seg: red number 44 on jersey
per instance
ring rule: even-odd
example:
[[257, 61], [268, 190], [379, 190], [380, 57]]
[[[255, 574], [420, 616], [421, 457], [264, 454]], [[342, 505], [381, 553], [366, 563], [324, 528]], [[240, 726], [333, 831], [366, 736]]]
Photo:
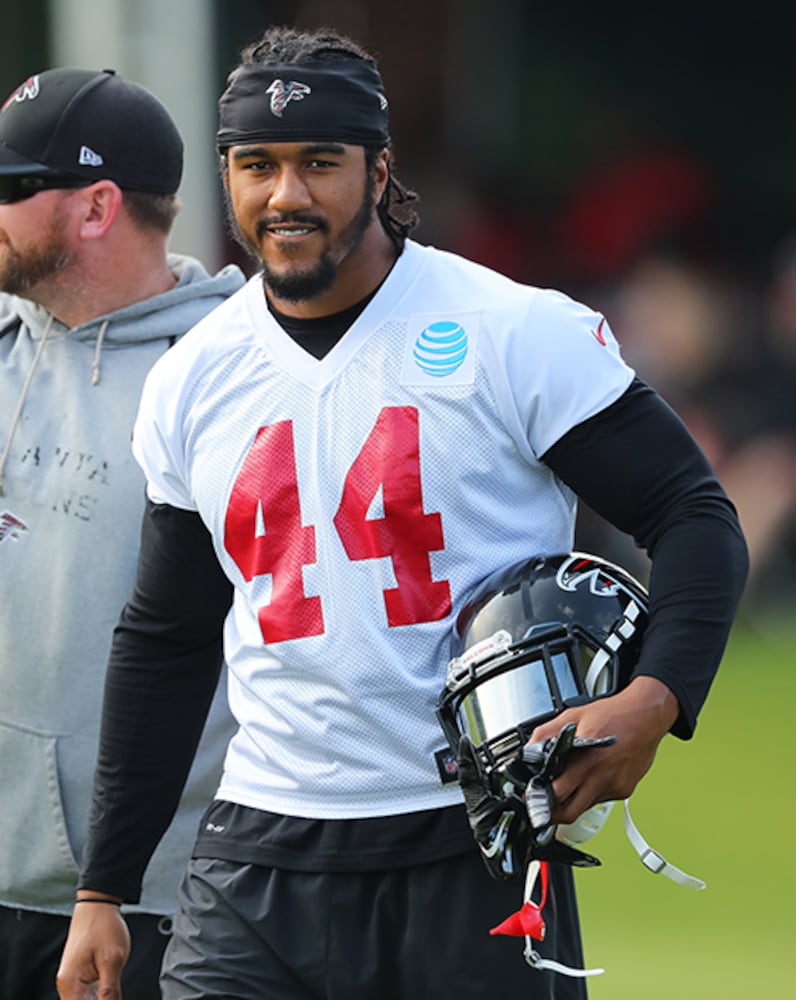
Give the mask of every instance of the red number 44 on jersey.
[[[433, 581], [429, 553], [445, 548], [440, 514], [423, 512], [418, 411], [413, 407], [384, 407], [345, 478], [341, 501], [333, 522], [348, 557], [353, 561], [390, 557], [397, 585], [383, 592], [388, 624], [392, 627], [439, 620], [450, 612], [451, 602], [448, 580]], [[304, 594], [302, 566], [317, 562], [315, 528], [302, 523], [292, 421], [284, 421], [260, 428], [246, 456], [232, 490], [225, 525], [225, 547], [247, 582], [264, 573], [272, 576], [271, 602], [257, 612], [265, 642], [279, 642], [324, 633], [322, 597]], [[383, 516], [376, 518], [366, 516], [380, 488], [383, 492]]]

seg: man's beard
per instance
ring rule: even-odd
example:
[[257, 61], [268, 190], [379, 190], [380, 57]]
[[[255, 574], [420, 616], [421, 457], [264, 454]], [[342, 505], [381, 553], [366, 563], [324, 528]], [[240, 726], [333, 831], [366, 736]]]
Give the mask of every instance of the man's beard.
[[[242, 232], [235, 217], [228, 193], [225, 198], [228, 222], [235, 240], [257, 261], [261, 269], [264, 284], [275, 298], [292, 302], [297, 302], [315, 299], [331, 288], [336, 280], [339, 264], [333, 257], [333, 249], [343, 249], [346, 257], [361, 242], [373, 218], [375, 210], [373, 199], [375, 184], [373, 175], [369, 173], [365, 186], [364, 196], [358, 212], [337, 238], [335, 247], [326, 249], [311, 269], [292, 273], [276, 273], [260, 255], [259, 245]], [[255, 228], [256, 235], [261, 239], [268, 227], [275, 224], [310, 224], [323, 233], [328, 233], [328, 225], [323, 218], [299, 213], [294, 213], [258, 222]]]
[[46, 236], [39, 247], [19, 250], [12, 245], [7, 233], [0, 229], [0, 291], [24, 297], [35, 286], [53, 277], [65, 268], [71, 259], [71, 254], [66, 247], [63, 235], [64, 231], [63, 217], [57, 213], [51, 220]]

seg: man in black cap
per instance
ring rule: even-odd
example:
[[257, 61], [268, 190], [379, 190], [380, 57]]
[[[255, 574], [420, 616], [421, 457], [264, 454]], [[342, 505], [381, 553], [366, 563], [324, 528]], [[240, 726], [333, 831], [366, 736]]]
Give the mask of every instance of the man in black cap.
[[[152, 364], [199, 319], [243, 284], [235, 267], [211, 278], [197, 260], [167, 253], [183, 165], [183, 140], [165, 108], [148, 90], [109, 71], [51, 69], [29, 78], [7, 98], [0, 112], [0, 499], [0, 802], [0, 996], [44, 1000], [55, 996], [55, 975], [75, 896], [79, 860], [84, 846], [111, 626], [132, 586], [144, 490], [143, 478], [129, 454], [129, 438], [143, 381]], [[175, 905], [178, 873], [186, 862], [200, 813], [216, 784], [231, 725], [223, 693], [216, 704], [182, 804], [150, 870], [139, 903], [131, 909], [132, 959], [124, 978], [127, 997], [148, 1000], [159, 998], [158, 975]]]
[[[221, 100], [218, 142], [232, 222], [261, 270], [155, 365], [143, 393], [132, 446], [149, 485], [136, 590], [124, 610], [111, 654], [91, 826], [78, 895], [103, 902], [76, 906], [58, 981], [62, 997], [115, 996], [127, 946], [120, 904], [136, 900], [149, 853], [169, 820], [203, 720], [201, 706], [216, 679], [215, 645], [223, 629], [231, 705], [240, 727], [231, 741], [219, 790], [203, 821], [185, 877], [161, 981], [167, 1000], [215, 997], [350, 1000], [528, 996], [540, 1000], [583, 998], [582, 957], [572, 877], [566, 866], [551, 864], [546, 933], [534, 971], [489, 931], [519, 904], [517, 888], [487, 874], [469, 826], [494, 858], [506, 846], [492, 830], [493, 803], [482, 789], [463, 801], [434, 713], [446, 672], [453, 619], [483, 577], [521, 558], [569, 550], [578, 494], [655, 554], [651, 619], [635, 673], [620, 692], [568, 710], [536, 735], [555, 739], [562, 722], [575, 722], [580, 738], [618, 737], [615, 743], [574, 756], [552, 783], [551, 823], [571, 823], [597, 802], [629, 796], [666, 732], [688, 738], [721, 656], [745, 574], [745, 549], [732, 506], [684, 426], [625, 364], [605, 318], [560, 293], [532, 288], [412, 240], [411, 196], [393, 173], [386, 94], [376, 64], [358, 45], [334, 32], [273, 28], [246, 50]], [[223, 583], [235, 589], [229, 611]]]

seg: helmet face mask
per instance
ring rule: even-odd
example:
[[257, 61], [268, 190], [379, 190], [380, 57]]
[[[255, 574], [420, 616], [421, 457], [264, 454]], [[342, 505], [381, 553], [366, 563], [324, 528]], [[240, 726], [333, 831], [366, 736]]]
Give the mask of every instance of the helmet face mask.
[[576, 627], [554, 626], [517, 643], [509, 643], [503, 653], [486, 663], [470, 662], [463, 669], [454, 660], [448, 676], [448, 689], [455, 692], [451, 705], [457, 734], [466, 733], [484, 757], [484, 763], [495, 766], [515, 756], [529, 739], [535, 726], [557, 715], [566, 708], [592, 700], [586, 684], [590, 664], [601, 654], [600, 679], [607, 693], [615, 689], [619, 666], [615, 655], [604, 646], [598, 646]]
[[615, 693], [628, 683], [639, 654], [640, 641], [647, 621], [647, 593], [641, 585], [621, 568], [592, 555], [576, 553], [525, 560], [485, 579], [458, 616], [452, 640], [447, 680], [438, 708], [438, 718], [454, 753], [463, 734], [468, 736], [496, 793], [504, 783], [506, 766], [515, 760], [537, 725], [559, 714], [565, 708]]

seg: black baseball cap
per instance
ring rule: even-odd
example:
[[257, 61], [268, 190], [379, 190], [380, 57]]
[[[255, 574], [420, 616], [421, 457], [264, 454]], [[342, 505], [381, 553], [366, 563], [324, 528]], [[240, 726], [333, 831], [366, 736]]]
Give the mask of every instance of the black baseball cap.
[[157, 194], [174, 194], [179, 187], [183, 166], [183, 143], [177, 127], [163, 104], [145, 87], [120, 77], [112, 70], [95, 71], [64, 68], [48, 70], [28, 78], [7, 98], [0, 109], [0, 177], [40, 177], [44, 188], [48, 175], [90, 183], [102, 179], [111, 179], [124, 189]]

